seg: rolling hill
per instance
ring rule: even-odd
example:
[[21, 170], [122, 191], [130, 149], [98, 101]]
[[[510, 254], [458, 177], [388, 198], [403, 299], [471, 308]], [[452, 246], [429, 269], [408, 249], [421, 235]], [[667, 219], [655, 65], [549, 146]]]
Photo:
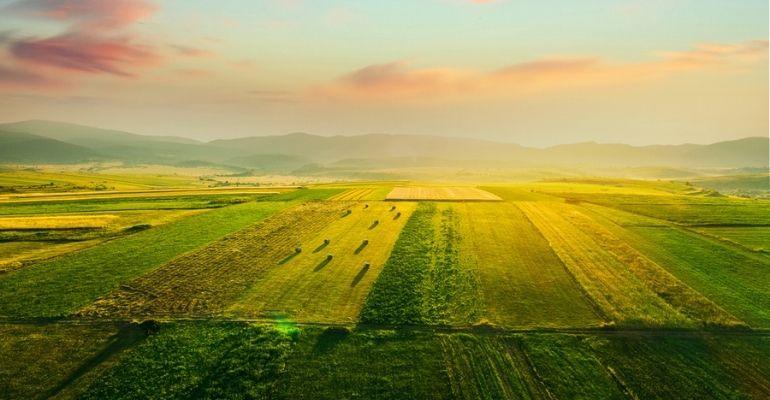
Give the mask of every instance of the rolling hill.
[[0, 158], [3, 162], [18, 163], [75, 163], [79, 162], [103, 159], [101, 155], [94, 151], [85, 147], [52, 139], [30, 134], [13, 132], [5, 132], [0, 130]]
[[[384, 168], [448, 166], [483, 167], [573, 167], [612, 168], [664, 167], [677, 168], [740, 168], [751, 167], [766, 168], [770, 162], [768, 152], [770, 141], [767, 137], [753, 137], [704, 145], [696, 144], [638, 146], [623, 144], [604, 144], [592, 142], [559, 145], [541, 149], [472, 138], [452, 138], [439, 136], [375, 134], [352, 136], [319, 136], [301, 133], [216, 140], [205, 143], [173, 136], [150, 136], [64, 123], [34, 120], [0, 125], [4, 135], [24, 133], [42, 139], [52, 140], [42, 148], [56, 145], [61, 150], [51, 153], [51, 159], [47, 159], [42, 149], [33, 160], [54, 162], [58, 159], [82, 160], [97, 157], [104, 159], [140, 163], [176, 164], [194, 161], [233, 165], [260, 170], [289, 172], [310, 164], [337, 167], [343, 164], [352, 168]], [[7, 149], [0, 158], [0, 162], [21, 162], [24, 158]]]

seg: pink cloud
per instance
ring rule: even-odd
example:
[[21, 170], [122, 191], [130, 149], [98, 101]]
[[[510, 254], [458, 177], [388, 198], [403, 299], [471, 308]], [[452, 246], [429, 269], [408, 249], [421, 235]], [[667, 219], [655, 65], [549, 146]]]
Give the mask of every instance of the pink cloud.
[[93, 73], [103, 73], [124, 76], [134, 76], [127, 68], [150, 65], [158, 61], [159, 57], [150, 47], [133, 43], [129, 38], [114, 38], [110, 39], [86, 36], [78, 33], [67, 33], [44, 39], [22, 39], [11, 44], [9, 51], [19, 61], [40, 66], [53, 67], [71, 71]]
[[464, 98], [470, 95], [479, 96], [517, 96], [570, 87], [626, 84], [669, 75], [685, 70], [710, 68], [716, 66], [732, 66], [753, 62], [767, 57], [768, 41], [753, 41], [739, 44], [702, 44], [689, 51], [665, 53], [656, 60], [638, 63], [609, 63], [594, 57], [564, 58], [549, 58], [517, 63], [490, 71], [450, 68], [413, 69], [403, 62], [394, 62], [367, 66], [345, 75], [330, 83], [309, 89], [307, 95], [311, 98], [351, 101], [431, 101]]
[[144, 0], [21, 0], [7, 6], [6, 10], [20, 15], [68, 22], [78, 25], [78, 29], [113, 29], [126, 26], [152, 15], [156, 10], [156, 6]]
[[0, 88], [7, 89], [44, 89], [59, 88], [65, 85], [61, 82], [50, 78], [27, 69], [16, 67], [0, 65]]

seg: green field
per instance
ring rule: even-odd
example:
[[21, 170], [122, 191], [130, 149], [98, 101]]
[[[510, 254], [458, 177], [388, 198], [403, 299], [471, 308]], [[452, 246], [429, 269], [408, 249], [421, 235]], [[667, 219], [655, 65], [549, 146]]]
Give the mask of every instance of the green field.
[[[770, 397], [770, 259], [767, 252], [768, 201], [714, 195], [682, 183], [594, 179], [479, 186], [503, 201], [386, 201], [385, 196], [402, 181], [328, 184], [308, 187], [222, 192], [204, 188], [127, 192], [22, 193], [24, 197], [0, 200], [0, 398], [115, 399], [298, 399], [631, 399], [664, 398], [764, 399]], [[474, 185], [441, 193], [479, 193]], [[440, 187], [415, 181], [413, 187]]]

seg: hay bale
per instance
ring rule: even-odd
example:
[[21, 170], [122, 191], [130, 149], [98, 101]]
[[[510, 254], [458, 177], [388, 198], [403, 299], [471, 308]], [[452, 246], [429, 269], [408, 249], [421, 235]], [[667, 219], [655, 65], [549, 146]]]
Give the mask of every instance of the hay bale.
[[362, 244], [367, 245], [369, 244], [369, 240], [368, 239], [364, 239], [362, 242]]
[[333, 259], [333, 255], [331, 254], [327, 254], [326, 259], [327, 260], [329, 261]]
[[327, 245], [330, 243], [330, 239], [326, 238], [328, 239], [324, 239], [323, 243]]
[[296, 246], [298, 247], [295, 247], [295, 253], [300, 253], [302, 252], [302, 248], [300, 246]]

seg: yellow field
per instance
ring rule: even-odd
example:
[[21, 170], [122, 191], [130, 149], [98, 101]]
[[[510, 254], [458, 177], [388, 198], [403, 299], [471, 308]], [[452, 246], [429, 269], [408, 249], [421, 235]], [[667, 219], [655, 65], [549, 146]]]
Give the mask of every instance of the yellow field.
[[235, 195], [242, 194], [246, 195], [251, 194], [261, 194], [265, 195], [281, 193], [295, 189], [291, 187], [279, 188], [259, 188], [229, 187], [227, 188], [176, 189], [156, 190], [137, 190], [115, 191], [85, 191], [53, 193], [38, 193], [10, 194], [0, 195], [0, 202], [13, 202], [77, 200], [114, 199], [124, 199], [148, 197], [170, 197], [191, 196], [214, 195], [226, 194]]
[[101, 316], [179, 315], [210, 315], [218, 313], [231, 304], [266, 271], [276, 266], [279, 261], [293, 254], [297, 243], [307, 240], [334, 221], [342, 219], [343, 211], [351, 205], [341, 202], [311, 202], [290, 208], [254, 225], [233, 233], [202, 248], [183, 255], [138, 278], [124, 284], [92, 305], [78, 312], [82, 315]]
[[[302, 251], [269, 270], [228, 312], [241, 316], [282, 316], [295, 321], [337, 323], [351, 323], [356, 321], [366, 296], [382, 268], [399, 234], [415, 207], [413, 203], [399, 203], [394, 211], [392, 205], [374, 201], [368, 207], [357, 203], [349, 216], [333, 222], [311, 239], [302, 243]], [[328, 255], [334, 256], [331, 260], [327, 260]]]
[[389, 187], [377, 186], [379, 187], [365, 187], [349, 189], [330, 198], [329, 200], [336, 201], [344, 201], [367, 200], [373, 201], [376, 200], [383, 200], [390, 189]]
[[460, 255], [463, 263], [471, 262], [479, 280], [480, 292], [483, 302], [482, 316], [494, 324], [503, 326], [526, 327], [592, 326], [602, 323], [601, 318], [594, 313], [579, 286], [572, 278], [559, 259], [549, 247], [548, 243], [515, 205], [510, 203], [469, 203], [454, 205], [460, 217], [461, 237]]
[[104, 214], [100, 215], [76, 215], [54, 216], [6, 217], [0, 218], [0, 230], [19, 230], [42, 229], [48, 230], [55, 229], [67, 229], [102, 228], [107, 226], [114, 222], [119, 217], [115, 215]]
[[465, 201], [501, 201], [501, 198], [493, 194], [474, 187], [394, 187], [386, 197], [386, 200], [410, 200]]
[[691, 326], [694, 322], [678, 311], [649, 288], [646, 283], [629, 270], [628, 266], [619, 261], [603, 243], [597, 243], [586, 230], [584, 226], [575, 225], [572, 221], [579, 218], [585, 221], [586, 217], [567, 204], [555, 202], [523, 202], [518, 205], [543, 234], [553, 249], [576, 279], [609, 319], [623, 325], [669, 326]]

